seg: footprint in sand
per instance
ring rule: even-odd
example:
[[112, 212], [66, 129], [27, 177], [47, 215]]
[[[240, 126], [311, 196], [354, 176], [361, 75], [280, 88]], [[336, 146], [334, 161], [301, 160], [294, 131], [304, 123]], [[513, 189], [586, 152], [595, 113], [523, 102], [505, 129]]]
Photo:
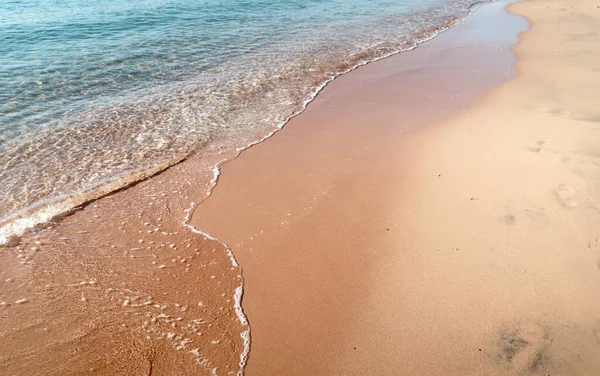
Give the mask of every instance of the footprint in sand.
[[537, 146], [530, 149], [530, 151], [535, 153], [539, 153], [543, 152], [544, 148], [545, 144], [546, 146], [547, 141], [543, 140], [538, 140], [536, 143]]
[[547, 349], [551, 345], [552, 341], [548, 328], [536, 323], [517, 323], [516, 325], [506, 326], [499, 331], [499, 339], [497, 343], [499, 360], [507, 366], [521, 374], [529, 374], [533, 375], [542, 374], [551, 367]]
[[583, 115], [575, 117], [573, 117], [575, 120], [584, 122], [595, 123], [600, 123], [600, 115], [598, 114], [583, 114]]
[[516, 221], [516, 219], [515, 215], [511, 214], [509, 214], [500, 217], [501, 222], [502, 222], [507, 225], [514, 225]]
[[571, 111], [566, 110], [562, 110], [554, 108], [555, 109], [548, 109], [546, 112], [549, 114], [556, 116], [561, 116], [568, 117], [576, 121], [586, 122], [591, 123], [600, 123], [600, 114], [592, 112], [584, 113], [578, 113]]
[[560, 204], [565, 207], [572, 208], [577, 207], [577, 203], [575, 199], [575, 194], [576, 194], [575, 190], [570, 187], [566, 186], [565, 184], [561, 184], [556, 191], [557, 198]]
[[600, 237], [599, 239], [598, 237], [594, 239], [589, 241], [588, 244], [588, 248], [591, 250], [596, 251], [600, 251]]

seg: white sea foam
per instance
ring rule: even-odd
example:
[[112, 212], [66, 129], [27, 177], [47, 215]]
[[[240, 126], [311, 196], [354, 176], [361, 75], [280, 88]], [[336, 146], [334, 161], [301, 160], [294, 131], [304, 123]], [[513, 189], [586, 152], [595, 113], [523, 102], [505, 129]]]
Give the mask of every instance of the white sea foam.
[[85, 191], [70, 196], [66, 195], [60, 195], [43, 201], [0, 219], [0, 246], [5, 245], [12, 236], [17, 236], [22, 235], [25, 231], [38, 225], [43, 224], [80, 206], [99, 198], [125, 186], [141, 181], [162, 171], [176, 163], [178, 163], [185, 158], [180, 157], [171, 163], [158, 165], [149, 170], [136, 172], [132, 174], [116, 176], [115, 180], [104, 184], [100, 183], [92, 186]]
[[[243, 341], [243, 349], [240, 355], [239, 369], [237, 375], [242, 376], [246, 365], [250, 348], [250, 329], [248, 321], [241, 304], [243, 296], [243, 280], [238, 287], [236, 287], [234, 294], [234, 307], [238, 320], [242, 326], [249, 327], [240, 334]], [[232, 265], [238, 269], [241, 277], [243, 272], [241, 267], [237, 261], [230, 248], [225, 242], [213, 236], [198, 229], [190, 224], [191, 215], [196, 206], [195, 202], [192, 202], [186, 212], [183, 225], [188, 228], [193, 232], [201, 235], [211, 240], [218, 242], [224, 247]], [[220, 169], [218, 165], [213, 170], [213, 178], [209, 187], [208, 196], [212, 195], [212, 191], [216, 185], [220, 174]]]
[[60, 205], [53, 205], [42, 210], [35, 212], [29, 216], [23, 218], [19, 218], [0, 227], [0, 245], [3, 245], [7, 243], [9, 238], [14, 235], [19, 235], [28, 229], [33, 227], [39, 224], [44, 223], [68, 210], [72, 208], [61, 207]]

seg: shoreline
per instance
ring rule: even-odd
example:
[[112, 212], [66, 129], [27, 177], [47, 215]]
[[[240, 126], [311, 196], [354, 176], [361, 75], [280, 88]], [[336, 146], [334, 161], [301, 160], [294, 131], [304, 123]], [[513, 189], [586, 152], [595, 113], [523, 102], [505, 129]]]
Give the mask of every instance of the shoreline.
[[[13, 247], [5, 247], [1, 255], [0, 279], [3, 283], [2, 310], [4, 325], [0, 330], [7, 339], [2, 348], [4, 373], [54, 374], [83, 373], [93, 370], [95, 374], [131, 374], [151, 372], [158, 374], [183, 373], [243, 373], [249, 345], [247, 335], [249, 327], [240, 310], [242, 272], [229, 247], [222, 240], [209, 236], [197, 237], [196, 233], [206, 234], [205, 229], [185, 222], [198, 198], [205, 197], [219, 175], [208, 167], [223, 159], [223, 155], [216, 154], [186, 160], [158, 175], [88, 204], [83, 208], [24, 236]], [[417, 56], [403, 74], [408, 78], [427, 58], [428, 42], [408, 52]], [[487, 87], [474, 89], [464, 98], [455, 98], [457, 108], [466, 105]], [[381, 64], [389, 67], [395, 64], [392, 60], [405, 52], [362, 66], [363, 70]], [[330, 83], [358, 74], [361, 70], [352, 70], [353, 75], [343, 74]], [[446, 38], [444, 32], [430, 42]], [[243, 152], [262, 147], [262, 142]], [[414, 77], [415, 86], [421, 77]], [[37, 337], [35, 344], [28, 339]], [[18, 349], [10, 344], [20, 343]], [[69, 358], [68, 364], [60, 360]]]
[[[0, 295], [2, 374], [243, 374], [249, 342], [243, 335], [252, 327], [252, 344], [246, 374], [485, 374], [496, 375], [597, 374], [600, 370], [600, 307], [596, 300], [600, 260], [600, 235], [594, 225], [600, 221], [600, 168], [595, 106], [599, 51], [593, 50], [596, 5], [587, 0], [572, 5], [563, 0], [530, 0], [509, 5], [509, 10], [527, 18], [533, 27], [511, 48], [518, 57], [514, 76], [509, 32], [523, 23], [494, 29], [489, 17], [473, 17], [410, 52], [400, 53], [335, 78], [299, 116], [294, 116], [282, 131], [224, 163], [219, 175], [207, 168], [223, 155], [189, 160], [150, 179], [96, 201], [40, 231], [28, 232], [18, 244], [0, 251]], [[198, 200], [215, 179], [220, 179], [208, 200]]]
[[[243, 369], [248, 346], [246, 336], [248, 326], [239, 313], [241, 270], [235, 263], [231, 266], [231, 251], [222, 241], [201, 238], [185, 222], [191, 212], [190, 203], [206, 196], [218, 175], [210, 166], [220, 163], [224, 155], [215, 154], [187, 160], [131, 187], [108, 195], [22, 236], [10, 247], [2, 248], [0, 274], [3, 294], [0, 298], [4, 324], [0, 330], [6, 340], [2, 349], [5, 373], [35, 373], [55, 374], [86, 372], [93, 369], [96, 374], [133, 373], [151, 369], [155, 373], [182, 372], [212, 372], [216, 368], [239, 374]], [[376, 63], [388, 64], [399, 53]], [[36, 343], [29, 341], [33, 332], [38, 338]], [[70, 359], [68, 366], [59, 359]], [[189, 286], [187, 291], [180, 289], [181, 285]], [[193, 289], [199, 282], [203, 289]], [[18, 349], [10, 345], [20, 343]]]
[[[64, 197], [60, 196], [48, 198], [41, 201], [35, 202], [3, 219], [0, 223], [0, 247], [28, 233], [33, 232], [53, 222], [98, 200], [157, 176], [176, 165], [184, 162], [191, 158], [197, 158], [199, 154], [204, 158], [215, 158], [213, 154], [226, 155], [223, 159], [217, 162], [210, 170], [218, 176], [221, 165], [238, 157], [240, 153], [270, 138], [279, 131], [293, 118], [303, 113], [307, 107], [329, 83], [344, 75], [352, 72], [361, 67], [402, 53], [411, 51], [433, 39], [451, 28], [456, 26], [468, 19], [477, 8], [487, 3], [483, 2], [473, 4], [463, 18], [458, 17], [439, 27], [432, 35], [415, 41], [413, 46], [406, 49], [401, 49], [370, 60], [361, 61], [327, 79], [313, 90], [308, 99], [304, 100], [300, 110], [294, 112], [276, 125], [274, 129], [264, 136], [256, 135], [258, 139], [247, 144], [233, 148], [225, 147], [223, 151], [222, 140], [213, 144], [211, 148], [218, 151], [194, 150], [190, 153], [181, 155], [169, 162], [164, 162], [152, 168], [125, 175], [124, 183], [119, 181], [122, 179], [110, 179], [98, 186], [94, 186], [86, 190]], [[215, 185], [207, 187], [211, 190]]]
[[[288, 300], [312, 294], [319, 284], [336, 283], [320, 271], [309, 289], [301, 274], [315, 272], [296, 265], [306, 263], [306, 268], [322, 268], [310, 261], [330, 257], [310, 251], [306, 260], [292, 255], [306, 252], [299, 244], [305, 243], [309, 247], [319, 247], [320, 242], [311, 242], [310, 238], [324, 231], [310, 226], [308, 232], [295, 222], [306, 223], [305, 219], [324, 206], [333, 204], [318, 203], [321, 194], [330, 202], [340, 200], [347, 201], [346, 194], [334, 194], [316, 184], [296, 180], [297, 186], [291, 185], [295, 176], [317, 176], [320, 169], [340, 176], [339, 170], [358, 170], [346, 164], [353, 158], [341, 148], [366, 148], [383, 135], [397, 140], [440, 120], [454, 111], [465, 108], [485, 91], [487, 81], [490, 88], [503, 80], [511, 61], [509, 55], [478, 51], [468, 34], [482, 27], [481, 23], [470, 30], [457, 33], [457, 29], [470, 27], [462, 24], [446, 32], [441, 39], [422, 46], [432, 51], [416, 51], [414, 61], [410, 53], [390, 59], [384, 68], [365, 67], [351, 75], [344, 76], [333, 82], [301, 116], [291, 120], [284, 130], [225, 165], [213, 195], [197, 208], [192, 218], [192, 223], [229, 244], [243, 266], [250, 269], [250, 277], [246, 274], [244, 306], [253, 331], [253, 339], [247, 374], [334, 374], [345, 369], [336, 361], [330, 370], [332, 360], [326, 348], [314, 347], [317, 334], [307, 327], [309, 317], [320, 322], [325, 319], [327, 324], [316, 325], [319, 331], [343, 330], [331, 322], [337, 320], [321, 302], [318, 309], [307, 310]], [[373, 97], [368, 101], [385, 103], [379, 109], [389, 113], [389, 100], [376, 93], [383, 81], [400, 74], [414, 76], [404, 84], [423, 92], [436, 89], [420, 88], [424, 82], [438, 86], [432, 82], [453, 70], [464, 72], [465, 82], [446, 83], [444, 88], [437, 87], [438, 106], [451, 108], [437, 111], [426, 110], [435, 100], [422, 98], [410, 100], [406, 95], [392, 102], [402, 109], [419, 108], [402, 121], [406, 127], [398, 133], [386, 130], [386, 124], [398, 125], [398, 121], [375, 117], [370, 121], [381, 124], [371, 135], [354, 122], [349, 129], [334, 124], [336, 115], [340, 115], [343, 123], [351, 120], [337, 111], [349, 112], [359, 118], [378, 107], [367, 108], [355, 99], [357, 91], [368, 91], [361, 98]], [[500, 64], [483, 72], [461, 70], [452, 64], [461, 60], [460, 48], [467, 49], [466, 56], [480, 56], [479, 66]], [[321, 298], [337, 307], [350, 305], [328, 301], [344, 293], [333, 288], [335, 294], [327, 293]], [[482, 38], [490, 43], [506, 44], [505, 35], [495, 35]], [[285, 255], [298, 263], [293, 265], [283, 260], [275, 251], [285, 249]], [[324, 245], [341, 241], [333, 235], [331, 240], [319, 238]], [[316, 165], [308, 160], [315, 157], [328, 159]], [[427, 61], [445, 61], [436, 75], [436, 64]], [[273, 306], [272, 301], [285, 301], [284, 307]], [[384, 156], [371, 157], [370, 167]], [[298, 325], [297, 329], [281, 330], [276, 325], [284, 327]], [[280, 346], [282, 339], [290, 348], [285, 352]], [[348, 188], [365, 185], [353, 180]], [[387, 82], [382, 84], [387, 92], [393, 83]], [[328, 177], [317, 177], [318, 182], [327, 183]], [[335, 345], [343, 339], [328, 337]], [[280, 272], [295, 276], [290, 281]], [[312, 364], [302, 364], [301, 359], [309, 359]], [[357, 157], [358, 163], [366, 158], [364, 154]], [[344, 132], [361, 136], [345, 137]], [[315, 306], [313, 299], [308, 299], [307, 304]], [[294, 237], [294, 232], [301, 233], [300, 239]], [[298, 365], [298, 369], [289, 368], [289, 364]], [[433, 72], [434, 78], [423, 79]], [[332, 144], [321, 142], [329, 138]], [[399, 165], [407, 166], [405, 162], [397, 161]], [[317, 154], [311, 156], [304, 149]], [[373, 207], [367, 212], [378, 212]], [[466, 23], [475, 23], [471, 17]], [[484, 23], [487, 16], [480, 16]], [[362, 200], [354, 195], [353, 200]], [[359, 109], [347, 111], [355, 106]]]

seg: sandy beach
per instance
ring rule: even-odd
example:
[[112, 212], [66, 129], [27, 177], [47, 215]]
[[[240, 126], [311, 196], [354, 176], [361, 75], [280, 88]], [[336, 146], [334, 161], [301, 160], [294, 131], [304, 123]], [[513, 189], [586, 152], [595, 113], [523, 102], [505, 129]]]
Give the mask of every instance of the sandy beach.
[[[236, 155], [198, 155], [140, 183], [90, 203], [0, 247], [0, 374], [5, 375], [241, 375], [599, 375], [600, 371], [600, 115], [596, 102], [600, 94], [600, 6], [592, 0], [528, 0], [510, 5], [504, 1], [482, 6], [470, 19], [415, 49], [362, 67], [331, 82], [308, 108], [272, 137]], [[196, 173], [223, 159], [219, 175]], [[218, 176], [218, 183], [211, 193], [207, 189]]]
[[[497, 40], [498, 34], [510, 35], [510, 17], [503, 24], [477, 29], [477, 15], [465, 24], [464, 34], [459, 26], [426, 46], [439, 55], [417, 64], [431, 80], [419, 76], [420, 70], [391, 73], [384, 64], [374, 64], [335, 81], [303, 115], [293, 120], [284, 131], [223, 167], [222, 179], [210, 198], [196, 210], [192, 223], [229, 243], [244, 269], [245, 285], [244, 307], [252, 325], [252, 353], [245, 373], [249, 375], [285, 374], [290, 375], [323, 374], [502, 375], [533, 374], [593, 375], [600, 373], [598, 329], [599, 322], [597, 246], [600, 219], [598, 195], [598, 114], [593, 105], [598, 78], [591, 45], [600, 12], [593, 2], [529, 1], [510, 6], [511, 11], [529, 18], [532, 27], [512, 50], [517, 57], [518, 76], [488, 94], [469, 110], [431, 127], [436, 115], [450, 115], [440, 109], [460, 107], [460, 96], [506, 69], [492, 62], [509, 61], [500, 51], [511, 40]], [[486, 8], [485, 22], [502, 19], [498, 4]], [[387, 61], [403, 67], [410, 66], [409, 53]]]

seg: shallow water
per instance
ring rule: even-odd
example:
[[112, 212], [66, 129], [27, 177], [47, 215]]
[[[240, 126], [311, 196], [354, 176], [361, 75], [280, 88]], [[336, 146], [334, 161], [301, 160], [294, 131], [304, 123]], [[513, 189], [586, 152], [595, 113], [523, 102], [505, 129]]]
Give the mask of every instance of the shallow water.
[[0, 203], [0, 244], [9, 236], [59, 213], [163, 169], [194, 152], [216, 152], [242, 148], [278, 130], [289, 116], [302, 110], [326, 82], [358, 65], [411, 48], [468, 15], [473, 0], [315, 0], [311, 1], [157, 0], [60, 0], [10, 0], [0, 3]]

